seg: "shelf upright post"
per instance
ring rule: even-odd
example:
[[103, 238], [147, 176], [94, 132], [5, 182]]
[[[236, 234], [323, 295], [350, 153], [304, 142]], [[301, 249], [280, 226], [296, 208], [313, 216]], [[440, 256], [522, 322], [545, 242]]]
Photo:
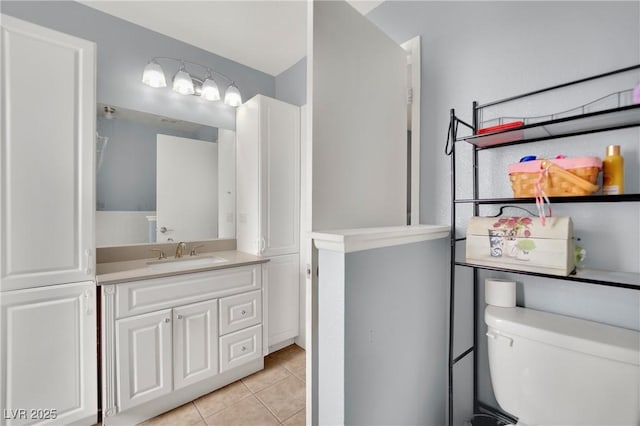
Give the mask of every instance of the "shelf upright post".
[[[474, 284], [473, 291], [473, 349], [473, 414], [478, 413], [478, 355], [478, 342], [477, 338], [478, 332], [478, 326], [477, 322], [478, 318], [478, 270], [473, 267], [473, 280]], [[478, 166], [478, 149], [474, 144], [473, 148], [473, 200], [479, 200]], [[477, 101], [473, 101], [473, 112], [472, 117], [473, 135], [477, 134], [479, 117], [478, 118], [479, 110]], [[479, 216], [479, 203], [476, 201], [473, 204], [473, 216]]]
[[454, 346], [453, 342], [454, 326], [455, 271], [456, 232], [455, 224], [456, 216], [456, 205], [455, 201], [456, 197], [455, 187], [456, 183], [455, 158], [455, 151], [456, 145], [455, 141], [456, 133], [455, 131], [456, 123], [455, 109], [450, 109], [450, 116], [449, 133], [448, 135], [451, 145], [450, 162], [451, 160], [451, 226], [450, 249], [450, 286], [449, 309], [448, 373], [448, 425], [453, 426], [453, 388]]

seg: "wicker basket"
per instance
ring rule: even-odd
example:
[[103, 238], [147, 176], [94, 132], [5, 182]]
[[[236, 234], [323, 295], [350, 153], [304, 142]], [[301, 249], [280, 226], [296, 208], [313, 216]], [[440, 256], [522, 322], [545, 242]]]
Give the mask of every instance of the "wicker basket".
[[519, 163], [509, 166], [509, 174], [515, 199], [520, 198], [534, 197], [541, 194], [536, 194], [536, 185], [540, 179], [541, 190], [548, 196], [580, 196], [591, 195], [599, 189], [596, 184], [602, 165], [601, 160], [596, 157], [581, 157], [570, 159], [538, 160], [524, 163]]

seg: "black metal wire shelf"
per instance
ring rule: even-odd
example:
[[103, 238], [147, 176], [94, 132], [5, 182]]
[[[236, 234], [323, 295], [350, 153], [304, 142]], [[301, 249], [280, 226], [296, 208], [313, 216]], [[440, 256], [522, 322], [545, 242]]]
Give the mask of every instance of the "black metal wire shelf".
[[533, 276], [585, 283], [640, 290], [640, 273], [610, 271], [590, 269], [578, 269], [574, 274], [567, 276], [563, 276], [505, 268], [481, 265], [467, 262], [456, 261], [454, 265], [487, 270]]
[[473, 145], [478, 149], [488, 149], [565, 137], [613, 130], [640, 126], [640, 104], [611, 109], [525, 125], [515, 128], [489, 133], [466, 136], [457, 138], [456, 142], [465, 141]]
[[[640, 70], [640, 63], [632, 66], [541, 89], [480, 105], [474, 101], [472, 107], [472, 120], [469, 124], [457, 117], [454, 109], [450, 110], [449, 130], [444, 153], [450, 156], [451, 168], [451, 257], [449, 298], [448, 371], [448, 425], [453, 426], [454, 384], [454, 367], [457, 362], [469, 356], [473, 357], [473, 414], [488, 413], [503, 420], [503, 424], [515, 423], [516, 419], [478, 400], [478, 369], [479, 317], [479, 284], [482, 270], [501, 272], [595, 285], [623, 288], [640, 291], [640, 273], [597, 270], [580, 268], [573, 275], [563, 276], [475, 264], [466, 261], [461, 249], [465, 246], [459, 243], [467, 239], [456, 233], [457, 206], [465, 203], [472, 206], [472, 215], [480, 216], [480, 205], [534, 204], [535, 198], [484, 198], [480, 196], [479, 169], [479, 151], [488, 149], [627, 128], [640, 127], [640, 104], [632, 104], [617, 91], [617, 103], [605, 103], [617, 107], [595, 111], [600, 104], [600, 99], [572, 110], [545, 117], [532, 117], [512, 120], [527, 123], [518, 127], [507, 128], [512, 118], [501, 117], [496, 125], [503, 125], [502, 130], [480, 134], [482, 109], [538, 94], [632, 71]], [[461, 354], [454, 354], [454, 334], [456, 319], [456, 276], [459, 268], [470, 268], [472, 272], [473, 310], [473, 345]], [[456, 193], [456, 151], [464, 146], [472, 151], [472, 167], [466, 172], [472, 175], [473, 194], [469, 198], [457, 198]], [[608, 203], [640, 201], [640, 193], [608, 196], [600, 195], [573, 197], [550, 197], [551, 203]], [[460, 130], [472, 135], [457, 135], [460, 123]], [[469, 309], [465, 303], [463, 309]]]
[[[628, 202], [636, 202], [640, 201], [640, 194], [634, 194], [610, 195], [573, 196], [561, 197], [549, 197], [549, 199], [552, 204], [559, 203], [605, 203]], [[479, 198], [477, 199], [456, 199], [452, 201], [458, 204], [467, 204], [471, 203], [480, 204], [535, 204], [535, 198]]]

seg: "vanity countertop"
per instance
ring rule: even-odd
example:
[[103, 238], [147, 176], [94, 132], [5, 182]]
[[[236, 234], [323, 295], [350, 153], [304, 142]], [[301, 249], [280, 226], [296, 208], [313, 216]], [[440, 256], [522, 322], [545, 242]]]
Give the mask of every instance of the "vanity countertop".
[[[234, 250], [226, 251], [204, 252], [198, 254], [197, 258], [205, 258], [209, 256], [219, 257], [225, 259], [225, 262], [207, 265], [189, 266], [173, 269], [160, 270], [152, 268], [148, 265], [148, 262], [154, 262], [158, 259], [142, 259], [104, 263], [98, 263], [96, 266], [96, 282], [98, 286], [126, 282], [185, 274], [254, 264], [267, 263], [269, 259]], [[173, 257], [167, 259], [169, 262], [173, 260]], [[185, 260], [190, 256], [184, 256]]]

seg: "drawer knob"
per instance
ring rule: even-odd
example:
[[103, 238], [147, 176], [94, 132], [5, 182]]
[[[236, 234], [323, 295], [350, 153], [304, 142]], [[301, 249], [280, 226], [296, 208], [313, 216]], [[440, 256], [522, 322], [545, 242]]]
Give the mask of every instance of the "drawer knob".
[[166, 323], [168, 323], [172, 320], [169, 318], [165, 318], [164, 321]]
[[243, 345], [241, 349], [243, 352], [246, 351], [246, 347], [244, 346]]
[[246, 310], [242, 310], [241, 313], [242, 315], [246, 315]]
[[177, 319], [183, 319], [183, 315], [179, 314], [177, 315]]

